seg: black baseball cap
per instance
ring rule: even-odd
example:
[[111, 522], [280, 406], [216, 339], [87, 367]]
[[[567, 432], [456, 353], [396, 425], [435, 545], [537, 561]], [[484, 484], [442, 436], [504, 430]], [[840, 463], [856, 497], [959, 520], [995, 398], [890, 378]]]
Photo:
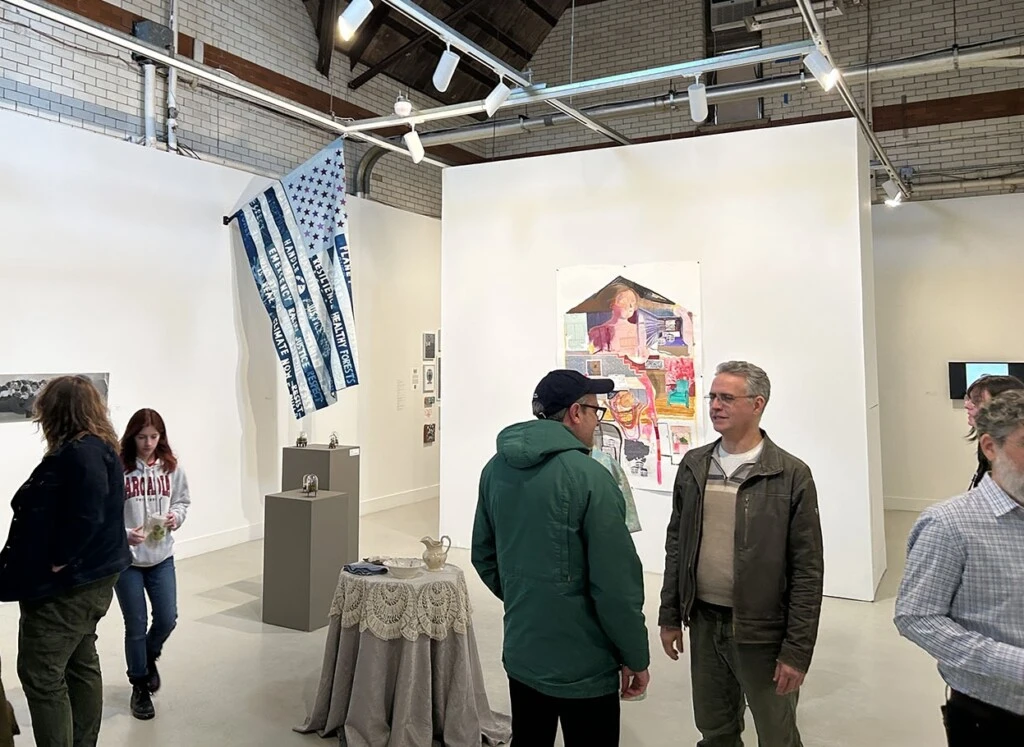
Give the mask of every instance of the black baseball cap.
[[554, 415], [575, 403], [587, 394], [608, 394], [614, 390], [614, 383], [611, 379], [601, 378], [590, 378], [576, 371], [563, 369], [549, 372], [539, 383], [533, 395], [533, 413], [539, 418], [545, 418]]

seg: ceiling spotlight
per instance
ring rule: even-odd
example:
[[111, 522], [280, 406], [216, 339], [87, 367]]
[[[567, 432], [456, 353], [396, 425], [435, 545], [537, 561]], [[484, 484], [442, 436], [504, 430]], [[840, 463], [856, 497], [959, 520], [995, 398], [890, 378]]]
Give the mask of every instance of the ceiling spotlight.
[[399, 117], [407, 117], [411, 115], [413, 108], [411, 101], [401, 93], [399, 93], [394, 105], [394, 113]]
[[905, 194], [898, 184], [892, 178], [883, 184], [883, 189], [887, 196], [885, 203], [888, 207], [895, 207], [901, 204], [905, 198]]
[[839, 76], [839, 72], [819, 49], [815, 49], [804, 58], [803, 63], [826, 92], [831, 91], [838, 81]]
[[403, 136], [403, 140], [412, 158], [413, 163], [418, 164], [425, 158], [425, 150], [418, 133], [417, 134], [414, 125], [411, 130]]
[[498, 84], [490, 93], [485, 100], [484, 104], [486, 113], [488, 117], [492, 117], [497, 111], [507, 100], [511, 92], [510, 87], [501, 79]]
[[371, 0], [352, 0], [344, 12], [339, 16], [338, 23], [338, 31], [343, 41], [348, 41], [352, 39], [357, 30], [373, 10], [373, 5]]
[[708, 118], [709, 114], [706, 86], [700, 82], [699, 76], [695, 83], [688, 87], [688, 99], [691, 119], [698, 124], [703, 122]]
[[442, 55], [438, 63], [432, 78], [434, 87], [440, 92], [446, 92], [450, 84], [455, 71], [460, 59], [459, 55], [451, 51], [450, 45]]

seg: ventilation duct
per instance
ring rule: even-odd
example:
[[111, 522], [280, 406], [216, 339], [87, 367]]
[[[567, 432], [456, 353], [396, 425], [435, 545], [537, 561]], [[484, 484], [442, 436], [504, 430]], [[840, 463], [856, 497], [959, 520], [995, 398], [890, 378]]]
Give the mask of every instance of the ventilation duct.
[[713, 32], [718, 32], [736, 29], [746, 29], [746, 19], [757, 12], [757, 0], [710, 0], [709, 12], [710, 18], [710, 27]]

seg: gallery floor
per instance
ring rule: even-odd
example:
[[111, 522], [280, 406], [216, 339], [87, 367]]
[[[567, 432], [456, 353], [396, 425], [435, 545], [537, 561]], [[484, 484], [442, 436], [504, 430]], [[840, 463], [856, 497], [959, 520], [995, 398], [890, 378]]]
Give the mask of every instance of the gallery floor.
[[[129, 688], [123, 674], [122, 625], [116, 603], [101, 626], [99, 646], [104, 668], [106, 707], [100, 745], [146, 744], [155, 747], [200, 747], [239, 744], [270, 747], [336, 744], [289, 730], [303, 720], [319, 674], [326, 629], [307, 634], [266, 626], [260, 622], [262, 543], [256, 542], [179, 562], [180, 621], [161, 665], [164, 687], [156, 699], [158, 717], [149, 723], [133, 720], [128, 711]], [[944, 744], [938, 711], [944, 688], [928, 657], [898, 636], [891, 622], [894, 596], [903, 563], [903, 544], [915, 515], [893, 511], [887, 515], [890, 572], [882, 584], [880, 600], [873, 605], [826, 598], [816, 659], [801, 698], [801, 723], [807, 747], [919, 747]], [[652, 626], [652, 684], [648, 700], [623, 706], [623, 746], [681, 747], [698, 741], [690, 710], [686, 662], [673, 663], [659, 653]], [[362, 525], [363, 553], [420, 554], [418, 538], [436, 530], [438, 503], [430, 502], [364, 517]], [[500, 661], [501, 608], [470, 571], [468, 575], [475, 611], [474, 619], [491, 700], [500, 709], [507, 709], [507, 693]], [[28, 725], [27, 707], [15, 673], [17, 605], [0, 606], [0, 648], [4, 682], [22, 725]], [[660, 575], [647, 575], [648, 618], [655, 621]], [[468, 554], [454, 550], [450, 560], [468, 570]], [[748, 745], [757, 744], [750, 725]]]

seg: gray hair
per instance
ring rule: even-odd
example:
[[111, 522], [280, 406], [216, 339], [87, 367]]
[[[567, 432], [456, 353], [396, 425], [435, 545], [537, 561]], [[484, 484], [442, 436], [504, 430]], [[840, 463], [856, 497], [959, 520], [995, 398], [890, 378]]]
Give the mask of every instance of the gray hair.
[[1008, 437], [1018, 429], [1024, 426], [1024, 390], [1010, 390], [994, 397], [981, 407], [975, 417], [975, 428], [979, 436], [987, 434], [1000, 446], [1004, 444]]
[[768, 376], [764, 370], [754, 364], [744, 361], [728, 361], [717, 365], [716, 375], [725, 374], [740, 376], [745, 379], [748, 395], [754, 397], [762, 397], [766, 405], [770, 398], [771, 390], [771, 384]]

